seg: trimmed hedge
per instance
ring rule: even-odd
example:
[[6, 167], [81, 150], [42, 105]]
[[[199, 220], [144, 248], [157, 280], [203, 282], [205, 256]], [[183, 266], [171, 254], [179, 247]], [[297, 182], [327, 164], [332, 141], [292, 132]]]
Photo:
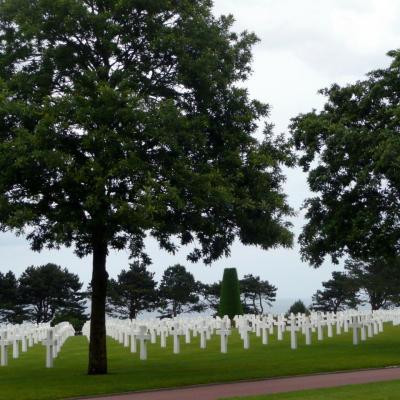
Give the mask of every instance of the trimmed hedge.
[[239, 315], [243, 314], [243, 310], [240, 298], [240, 290], [238, 277], [237, 273], [236, 268], [225, 268], [224, 271], [222, 283], [221, 288], [221, 295], [219, 309], [218, 314], [221, 318], [226, 314], [231, 320], [235, 315]]

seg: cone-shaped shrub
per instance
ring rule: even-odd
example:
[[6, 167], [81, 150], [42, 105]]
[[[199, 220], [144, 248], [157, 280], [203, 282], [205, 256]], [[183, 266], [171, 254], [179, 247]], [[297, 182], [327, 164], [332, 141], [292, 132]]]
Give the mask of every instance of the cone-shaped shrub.
[[237, 273], [236, 268], [226, 268], [224, 271], [222, 283], [221, 288], [221, 293], [219, 310], [218, 314], [222, 317], [226, 314], [231, 320], [235, 315], [239, 315], [243, 314], [242, 303], [241, 305], [239, 282]]

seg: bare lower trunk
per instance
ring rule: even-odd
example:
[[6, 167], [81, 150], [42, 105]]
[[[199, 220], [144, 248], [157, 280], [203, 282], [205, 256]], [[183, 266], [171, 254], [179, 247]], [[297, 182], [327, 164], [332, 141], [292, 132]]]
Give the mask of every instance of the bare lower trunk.
[[91, 317], [90, 328], [89, 362], [88, 369], [88, 374], [94, 375], [107, 373], [106, 331], [105, 324], [105, 309], [107, 285], [107, 280], [108, 276], [106, 269], [107, 245], [100, 241], [94, 243], [93, 248], [93, 255], [92, 290]]

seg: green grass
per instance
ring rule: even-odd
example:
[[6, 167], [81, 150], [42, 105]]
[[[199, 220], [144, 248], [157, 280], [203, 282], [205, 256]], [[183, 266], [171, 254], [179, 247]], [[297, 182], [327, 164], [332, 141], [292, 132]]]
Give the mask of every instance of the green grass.
[[281, 343], [270, 337], [270, 345], [262, 346], [260, 337], [251, 336], [251, 348], [246, 352], [236, 331], [229, 339], [228, 354], [219, 353], [219, 337], [215, 336], [207, 344], [207, 349], [203, 350], [199, 349], [199, 338], [193, 339], [192, 344], [187, 346], [181, 338], [181, 354], [176, 355], [172, 354], [172, 337], [168, 338], [168, 347], [162, 350], [158, 344], [148, 346], [148, 361], [140, 361], [137, 354], [131, 354], [129, 350], [112, 339], [108, 340], [109, 375], [103, 376], [86, 376], [88, 344], [85, 337], [70, 338], [65, 344], [55, 362], [55, 368], [45, 369], [45, 347], [38, 344], [16, 360], [10, 359], [9, 366], [0, 368], [0, 399], [30, 399], [35, 400], [64, 398], [83, 395], [109, 393], [207, 383], [260, 378], [372, 367], [380, 367], [400, 364], [400, 328], [387, 325], [383, 333], [357, 346], [353, 346], [351, 333], [317, 342], [315, 336], [312, 346], [305, 346], [303, 335], [299, 336], [299, 347], [297, 351], [290, 350], [288, 333]]
[[392, 381], [388, 382], [385, 382], [346, 386], [334, 388], [313, 390], [302, 391], [278, 394], [270, 395], [246, 397], [232, 398], [229, 400], [312, 400], [385, 400], [398, 400], [400, 397], [400, 381]]

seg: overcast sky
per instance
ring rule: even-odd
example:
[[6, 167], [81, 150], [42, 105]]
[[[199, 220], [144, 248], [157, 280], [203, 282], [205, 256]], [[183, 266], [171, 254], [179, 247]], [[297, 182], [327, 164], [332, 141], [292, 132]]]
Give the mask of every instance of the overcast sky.
[[[253, 75], [247, 83], [251, 96], [270, 104], [272, 108], [270, 120], [275, 124], [276, 133], [286, 132], [290, 119], [300, 113], [320, 108], [324, 99], [317, 94], [318, 90], [335, 82], [343, 84], [362, 79], [365, 73], [373, 69], [388, 65], [387, 51], [400, 47], [400, 25], [397, 20], [400, 13], [400, 0], [215, 0], [215, 14], [234, 14], [236, 21], [234, 28], [238, 32], [245, 29], [255, 32], [262, 41], [254, 47]], [[281, 249], [263, 251], [255, 247], [245, 247], [237, 243], [233, 246], [231, 257], [219, 260], [210, 267], [199, 264], [189, 264], [185, 258], [188, 251], [184, 249], [175, 257], [160, 250], [154, 241], [147, 241], [147, 247], [154, 264], [150, 267], [159, 279], [166, 267], [178, 262], [186, 265], [196, 278], [206, 282], [212, 282], [221, 279], [224, 267], [236, 267], [240, 277], [247, 273], [259, 275], [278, 287], [278, 298], [310, 298], [312, 293], [321, 286], [321, 282], [329, 278], [333, 268], [329, 261], [317, 271], [301, 261], [297, 244], [291, 250]], [[89, 283], [91, 271], [91, 258], [78, 259], [70, 249], [32, 253], [28, 244], [23, 238], [16, 238], [10, 234], [0, 234], [0, 271], [13, 270], [18, 275], [28, 266], [54, 262], [78, 274], [85, 283]], [[287, 171], [285, 188], [290, 204], [298, 211], [308, 194], [306, 176], [299, 170]], [[128, 266], [128, 252], [112, 252], [108, 260], [108, 269], [111, 276], [116, 276], [121, 269]], [[294, 230], [297, 236], [305, 222], [300, 211], [297, 217], [293, 218]]]

